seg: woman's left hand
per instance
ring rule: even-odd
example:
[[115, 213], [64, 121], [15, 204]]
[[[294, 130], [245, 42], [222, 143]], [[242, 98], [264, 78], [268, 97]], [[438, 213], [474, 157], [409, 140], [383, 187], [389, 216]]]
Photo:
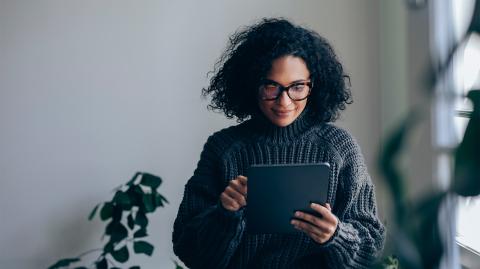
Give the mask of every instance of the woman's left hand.
[[310, 207], [321, 215], [321, 218], [304, 212], [299, 211], [295, 212], [295, 219], [290, 222], [295, 228], [304, 232], [309, 235], [312, 239], [318, 243], [324, 243], [328, 241], [334, 234], [337, 228], [338, 224], [338, 220], [336, 216], [331, 212], [331, 206], [327, 203], [325, 207], [318, 204], [312, 203]]

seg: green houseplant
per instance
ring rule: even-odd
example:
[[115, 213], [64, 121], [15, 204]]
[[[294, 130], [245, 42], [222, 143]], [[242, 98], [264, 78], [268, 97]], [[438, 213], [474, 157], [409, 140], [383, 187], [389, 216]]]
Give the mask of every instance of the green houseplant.
[[[49, 269], [65, 268], [86, 269], [90, 268], [103, 269], [110, 269], [120, 268], [116, 263], [124, 263], [129, 260], [131, 253], [140, 254], [151, 256], [155, 247], [144, 239], [148, 236], [148, 214], [153, 213], [159, 207], [163, 207], [169, 201], [157, 191], [162, 182], [160, 177], [147, 173], [137, 172], [127, 183], [118, 187], [114, 190], [115, 194], [111, 200], [103, 203], [97, 204], [87, 218], [91, 220], [97, 215], [102, 221], [107, 222], [104, 234], [101, 238], [107, 237], [105, 245], [101, 248], [91, 250], [72, 258], [61, 259], [49, 267]], [[81, 262], [83, 257], [93, 252], [98, 252], [100, 256], [87, 266], [75, 265]], [[140, 266], [132, 266], [128, 269], [140, 269]], [[175, 262], [177, 269], [182, 268]]]
[[448, 190], [432, 193], [424, 197], [419, 201], [410, 201], [406, 198], [404, 178], [397, 164], [399, 156], [406, 143], [407, 136], [417, 122], [416, 113], [412, 113], [393, 134], [385, 146], [380, 159], [380, 165], [393, 198], [395, 230], [396, 235], [393, 250], [399, 259], [395, 259], [391, 256], [387, 257], [378, 268], [437, 268], [439, 264], [444, 248], [441, 238], [438, 220], [438, 215], [443, 202], [451, 195], [457, 195], [468, 197], [480, 195], [480, 148], [480, 90], [471, 90], [467, 97], [472, 101], [474, 108], [462, 141], [454, 152], [454, 167], [453, 180]]
[[[407, 199], [405, 178], [399, 164], [399, 157], [407, 145], [409, 135], [423, 120], [420, 106], [413, 108], [394, 131], [383, 146], [379, 159], [379, 166], [389, 189], [392, 199], [394, 216], [393, 231], [393, 252], [396, 257], [390, 256], [384, 259], [382, 263], [378, 264], [377, 268], [410, 268], [414, 269], [427, 268], [438, 268], [445, 248], [440, 232], [439, 215], [441, 208], [450, 197], [461, 196], [469, 197], [480, 195], [480, 138], [480, 90], [471, 90], [467, 96], [473, 102], [473, 112], [466, 114], [470, 119], [463, 139], [456, 149], [451, 152], [454, 165], [451, 184], [446, 190], [434, 192], [424, 196], [420, 200], [412, 201]], [[436, 66], [430, 66], [427, 71], [428, 88], [433, 89], [437, 81], [441, 80], [451, 66], [454, 56], [458, 49], [468, 38], [471, 34], [480, 32], [480, 2], [476, 0], [473, 16], [467, 31], [462, 40], [452, 47], [445, 62]], [[433, 90], [427, 93], [432, 98]]]

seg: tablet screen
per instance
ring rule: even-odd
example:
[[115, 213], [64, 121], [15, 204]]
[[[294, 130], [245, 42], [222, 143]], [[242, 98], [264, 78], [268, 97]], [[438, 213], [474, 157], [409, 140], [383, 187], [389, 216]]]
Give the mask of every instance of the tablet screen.
[[248, 180], [248, 188], [246, 214], [247, 232], [255, 234], [288, 233], [293, 233], [298, 232], [290, 223], [295, 211], [314, 212], [310, 207], [311, 202], [322, 204], [326, 203], [329, 184], [329, 172], [330, 168], [328, 163], [319, 163], [317, 164], [300, 164], [278, 165], [252, 165], [249, 169], [247, 174]]

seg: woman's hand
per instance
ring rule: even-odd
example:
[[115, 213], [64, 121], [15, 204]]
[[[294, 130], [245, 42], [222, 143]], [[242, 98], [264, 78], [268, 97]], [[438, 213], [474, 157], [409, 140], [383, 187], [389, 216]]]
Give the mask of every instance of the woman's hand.
[[240, 175], [229, 182], [229, 185], [225, 188], [224, 192], [220, 195], [220, 199], [223, 207], [230, 211], [236, 211], [245, 206], [246, 206], [247, 186], [247, 177]]
[[295, 228], [304, 232], [309, 235], [312, 239], [318, 243], [324, 243], [328, 241], [334, 234], [337, 228], [338, 224], [338, 220], [336, 216], [331, 212], [331, 206], [327, 203], [325, 207], [318, 204], [312, 203], [310, 207], [321, 215], [321, 217], [317, 217], [307, 213], [298, 211], [294, 214], [296, 219], [291, 221], [291, 223]]

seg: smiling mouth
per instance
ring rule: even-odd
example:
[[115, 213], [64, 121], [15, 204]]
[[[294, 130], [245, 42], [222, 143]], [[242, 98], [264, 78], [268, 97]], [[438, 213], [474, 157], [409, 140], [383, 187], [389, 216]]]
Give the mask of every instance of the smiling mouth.
[[278, 116], [287, 116], [292, 112], [294, 111], [292, 110], [273, 110], [274, 114]]

